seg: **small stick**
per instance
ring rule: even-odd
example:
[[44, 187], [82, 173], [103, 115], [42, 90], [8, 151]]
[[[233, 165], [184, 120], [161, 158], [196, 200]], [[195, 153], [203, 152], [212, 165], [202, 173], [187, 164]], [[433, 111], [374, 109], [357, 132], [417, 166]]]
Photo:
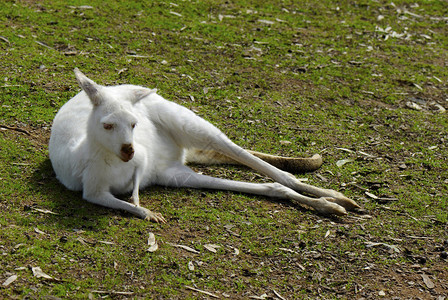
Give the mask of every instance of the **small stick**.
[[214, 298], [218, 298], [219, 300], [219, 296], [213, 294], [209, 292], [197, 289], [193, 287], [185, 285], [185, 289], [186, 288], [193, 291], [205, 294], [209, 296]]
[[23, 129], [15, 127], [12, 127], [4, 125], [0, 125], [0, 128], [2, 128], [15, 131], [27, 134], [29, 136], [31, 136], [31, 134], [27, 131]]
[[131, 292], [127, 292], [113, 291], [107, 291], [95, 290], [90, 291], [93, 293], [103, 294], [118, 295], [132, 295], [135, 293]]

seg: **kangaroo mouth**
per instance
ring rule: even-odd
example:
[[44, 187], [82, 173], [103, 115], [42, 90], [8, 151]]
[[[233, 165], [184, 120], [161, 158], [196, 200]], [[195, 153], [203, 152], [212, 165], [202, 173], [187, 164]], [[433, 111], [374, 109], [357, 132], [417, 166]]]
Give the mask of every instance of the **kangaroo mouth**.
[[121, 152], [121, 154], [120, 159], [124, 162], [129, 162], [134, 157], [134, 153], [125, 153]]
[[123, 156], [123, 155], [119, 158], [124, 162], [128, 162], [132, 159], [134, 155], [132, 153], [131, 155], [127, 155]]

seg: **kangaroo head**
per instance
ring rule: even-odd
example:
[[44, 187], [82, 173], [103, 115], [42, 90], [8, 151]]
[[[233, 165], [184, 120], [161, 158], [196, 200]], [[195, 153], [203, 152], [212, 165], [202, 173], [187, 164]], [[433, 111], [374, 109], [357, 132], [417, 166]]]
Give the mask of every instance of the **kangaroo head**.
[[127, 162], [133, 158], [134, 154], [134, 139], [133, 135], [134, 127], [137, 125], [138, 119], [133, 109], [133, 105], [145, 97], [154, 92], [154, 90], [135, 86], [123, 86], [107, 87], [99, 85], [87, 77], [77, 69], [75, 69], [75, 74], [79, 84], [89, 98], [93, 106], [89, 121], [87, 134], [90, 142], [100, 146], [105, 150], [119, 157], [122, 161]]

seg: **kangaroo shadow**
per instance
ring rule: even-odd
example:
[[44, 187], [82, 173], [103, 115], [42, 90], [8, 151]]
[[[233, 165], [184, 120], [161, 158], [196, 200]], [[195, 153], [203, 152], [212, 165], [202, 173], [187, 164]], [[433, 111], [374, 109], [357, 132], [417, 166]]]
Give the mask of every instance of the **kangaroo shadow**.
[[[57, 223], [60, 228], [65, 228], [70, 231], [75, 229], [93, 231], [107, 230], [110, 225], [111, 220], [116, 220], [120, 218], [131, 219], [136, 217], [130, 213], [118, 210], [111, 209], [90, 203], [82, 198], [82, 192], [69, 190], [59, 182], [53, 170], [50, 159], [46, 158], [33, 173], [30, 183], [35, 191], [40, 194], [42, 198], [46, 200], [46, 203], [36, 203], [24, 209], [34, 210], [38, 209], [46, 211], [48, 222]], [[251, 195], [262, 198], [266, 201], [274, 203], [280, 203], [285, 206], [295, 208], [300, 213], [307, 213], [309, 210], [300, 205], [295, 204], [287, 200]], [[338, 223], [342, 221], [339, 217], [324, 215], [314, 212], [321, 218], [328, 218]], [[189, 188], [183, 188], [186, 194], [192, 194], [188, 192]], [[130, 195], [123, 195], [119, 198], [124, 199]], [[171, 192], [163, 188], [165, 193]], [[240, 167], [249, 171], [251, 169]], [[238, 192], [229, 192], [233, 194]]]
[[110, 220], [115, 216], [133, 217], [131, 214], [89, 203], [82, 198], [82, 192], [69, 190], [57, 179], [52, 167], [50, 159], [46, 158], [34, 171], [31, 178], [30, 183], [34, 191], [40, 195], [39, 199], [43, 199], [43, 203], [36, 202], [24, 208], [26, 210], [32, 210], [46, 214], [47, 221], [57, 223], [60, 228], [65, 228], [68, 230], [91, 230], [95, 231], [108, 229]]

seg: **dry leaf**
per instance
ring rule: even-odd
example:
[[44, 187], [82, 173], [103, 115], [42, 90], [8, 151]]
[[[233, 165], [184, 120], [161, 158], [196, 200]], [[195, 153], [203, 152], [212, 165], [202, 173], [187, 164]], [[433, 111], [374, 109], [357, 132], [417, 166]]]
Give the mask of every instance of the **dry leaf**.
[[149, 252], [154, 252], [158, 249], [158, 245], [156, 241], [154, 244], [150, 246], [147, 250]]
[[13, 275], [11, 276], [8, 278], [7, 278], [5, 282], [3, 282], [2, 286], [5, 287], [6, 287], [15, 281], [18, 277], [17, 275]]
[[53, 279], [52, 277], [46, 274], [42, 271], [40, 267], [32, 267], [32, 271], [34, 276], [38, 278]]
[[427, 288], [432, 289], [435, 287], [434, 283], [432, 281], [429, 277], [429, 276], [425, 274], [421, 274], [421, 276]]
[[150, 246], [154, 245], [156, 242], [155, 236], [154, 233], [150, 232], [149, 235], [148, 239], [147, 244]]
[[233, 254], [235, 255], [239, 255], [240, 253], [239, 249], [235, 247], [228, 245], [228, 247], [234, 250]]
[[352, 162], [355, 160], [353, 159], [341, 159], [343, 160], [338, 160], [336, 163], [337, 166], [340, 167], [346, 164], [347, 163]]
[[156, 241], [154, 233], [150, 232], [149, 235], [147, 243], [150, 247], [146, 250], [149, 252], [154, 252], [158, 249], [158, 245]]
[[446, 109], [444, 107], [437, 103], [432, 104], [439, 109], [436, 111], [440, 113], [445, 113], [446, 111]]
[[422, 110], [422, 107], [416, 103], [411, 101], [407, 101], [409, 102], [406, 102], [406, 106], [409, 108], [416, 110]]
[[397, 253], [400, 253], [400, 249], [395, 245], [391, 245], [386, 243], [378, 242], [373, 242], [367, 241], [363, 243], [367, 246], [365, 247], [370, 247], [385, 246], [387, 248], [392, 250]]
[[373, 199], [377, 199], [379, 198], [375, 195], [371, 193], [366, 191], [365, 194], [371, 198]]
[[129, 69], [127, 68], [123, 68], [118, 71], [118, 75], [119, 75], [127, 71]]
[[222, 247], [221, 246], [213, 244], [206, 244], [205, 243], [204, 248], [211, 252], [216, 253], [218, 248]]

